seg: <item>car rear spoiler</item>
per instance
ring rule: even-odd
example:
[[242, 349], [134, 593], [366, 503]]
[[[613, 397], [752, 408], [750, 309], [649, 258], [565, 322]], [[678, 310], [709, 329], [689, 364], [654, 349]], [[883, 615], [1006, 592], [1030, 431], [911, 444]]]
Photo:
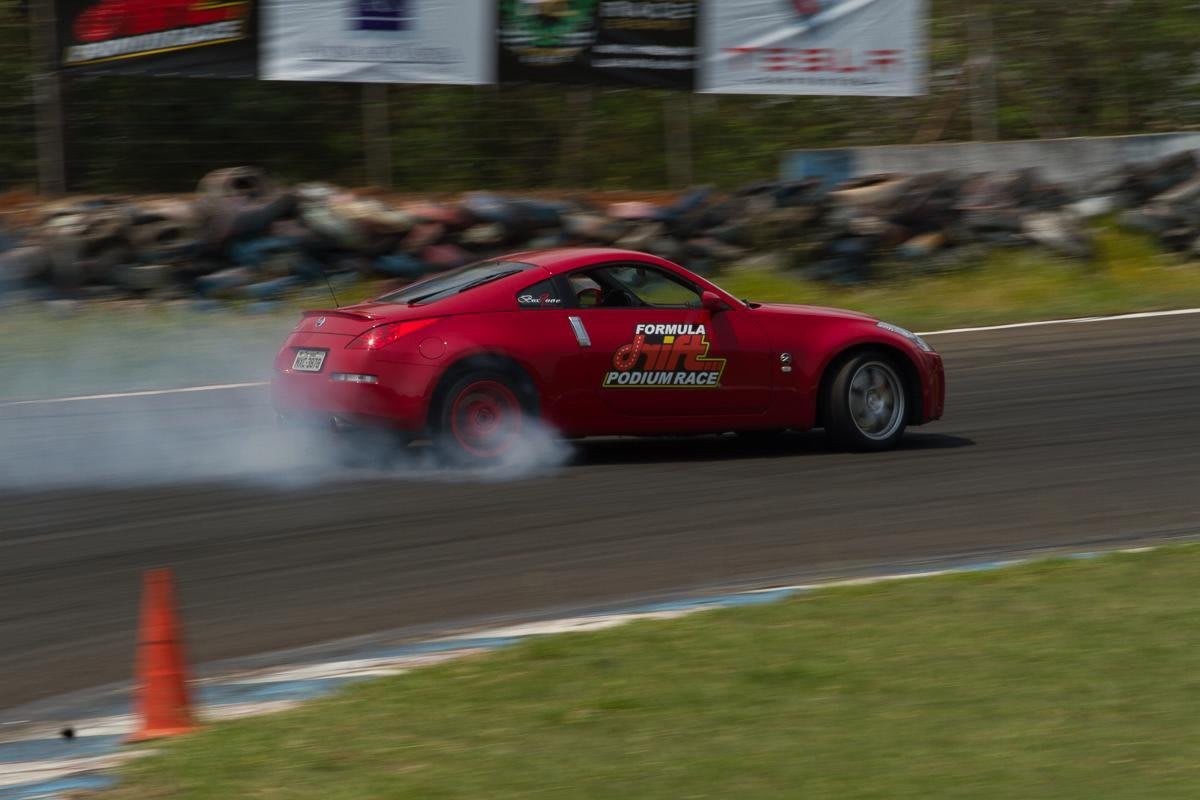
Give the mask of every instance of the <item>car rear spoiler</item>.
[[326, 317], [332, 316], [346, 318], [361, 321], [372, 321], [378, 319], [380, 316], [360, 312], [340, 309], [330, 310], [315, 309], [302, 312], [302, 319], [321, 316]]

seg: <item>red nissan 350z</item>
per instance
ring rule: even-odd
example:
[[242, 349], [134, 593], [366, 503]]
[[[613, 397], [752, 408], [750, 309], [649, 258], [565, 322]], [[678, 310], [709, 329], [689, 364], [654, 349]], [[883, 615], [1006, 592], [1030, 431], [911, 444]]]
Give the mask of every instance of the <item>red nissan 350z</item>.
[[453, 458], [480, 461], [496, 460], [517, 444], [536, 418], [566, 436], [656, 435], [825, 429], [837, 447], [875, 451], [896, 445], [906, 428], [940, 418], [944, 406], [944, 375], [941, 357], [916, 334], [858, 313], [807, 306], [745, 302], [670, 261], [642, 253], [596, 248], [518, 253], [444, 273], [356, 306], [306, 312], [276, 358], [272, 400], [282, 419], [337, 427], [386, 429], [415, 437], [429, 436]]

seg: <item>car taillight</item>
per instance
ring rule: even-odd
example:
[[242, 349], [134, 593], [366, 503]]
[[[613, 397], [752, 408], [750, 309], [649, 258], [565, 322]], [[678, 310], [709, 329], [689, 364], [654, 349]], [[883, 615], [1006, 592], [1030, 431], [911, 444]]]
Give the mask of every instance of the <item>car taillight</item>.
[[401, 338], [412, 334], [434, 323], [437, 319], [422, 319], [383, 324], [370, 329], [353, 340], [347, 345], [347, 349], [354, 349], [377, 350], [385, 348]]

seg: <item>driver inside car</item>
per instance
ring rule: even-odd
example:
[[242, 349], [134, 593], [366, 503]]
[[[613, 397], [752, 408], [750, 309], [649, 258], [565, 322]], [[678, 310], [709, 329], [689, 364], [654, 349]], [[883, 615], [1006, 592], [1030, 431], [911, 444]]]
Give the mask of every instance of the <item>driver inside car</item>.
[[571, 287], [575, 294], [578, 308], [593, 308], [597, 307], [614, 308], [640, 307], [644, 303], [631, 291], [614, 281], [615, 285], [607, 286], [600, 283], [590, 276], [586, 275], [574, 275], [569, 278]]

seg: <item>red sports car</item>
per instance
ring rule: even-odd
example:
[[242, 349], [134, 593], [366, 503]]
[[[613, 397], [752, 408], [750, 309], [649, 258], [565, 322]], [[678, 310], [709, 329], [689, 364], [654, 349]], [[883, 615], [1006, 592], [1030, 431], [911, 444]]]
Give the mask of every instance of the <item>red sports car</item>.
[[581, 248], [517, 253], [444, 273], [355, 306], [306, 312], [277, 355], [271, 395], [282, 420], [310, 421], [339, 428], [386, 428], [416, 437], [429, 436], [452, 457], [485, 462], [503, 457], [537, 417], [565, 436], [656, 435], [825, 429], [836, 446], [873, 451], [895, 445], [907, 427], [940, 418], [944, 406], [944, 375], [941, 357], [916, 334], [858, 313], [799, 305], [765, 304], [739, 300], [707, 280], [657, 256], [615, 249]]

